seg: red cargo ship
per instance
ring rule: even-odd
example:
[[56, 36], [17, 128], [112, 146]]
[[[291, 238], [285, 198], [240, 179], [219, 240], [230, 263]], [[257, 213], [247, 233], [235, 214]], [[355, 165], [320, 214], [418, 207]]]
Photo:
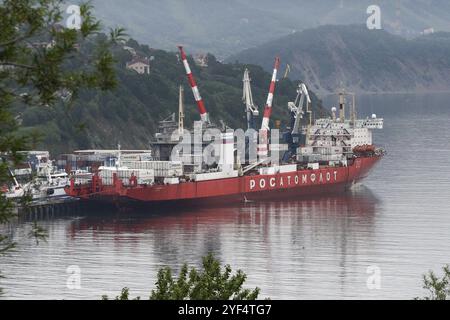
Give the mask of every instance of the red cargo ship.
[[185, 182], [177, 184], [147, 185], [133, 185], [132, 180], [129, 186], [124, 186], [123, 181], [114, 176], [112, 185], [102, 185], [101, 177], [94, 175], [90, 184], [77, 186], [72, 179], [70, 186], [66, 190], [69, 195], [81, 199], [109, 203], [145, 204], [184, 203], [200, 204], [240, 202], [261, 200], [280, 199], [288, 197], [300, 197], [305, 195], [331, 193], [345, 190], [355, 183], [364, 178], [383, 155], [355, 158], [348, 166], [321, 168], [315, 170], [305, 169], [292, 172], [280, 173], [269, 175], [248, 175], [239, 177], [202, 181]]
[[[80, 184], [74, 178], [66, 189], [67, 194], [85, 200], [121, 204], [168, 204], [191, 203], [196, 204], [252, 201], [328, 193], [342, 191], [364, 178], [383, 155], [384, 151], [375, 147], [372, 143], [372, 130], [383, 128], [383, 120], [374, 116], [360, 120], [356, 119], [355, 103], [353, 98], [351, 116], [347, 120], [345, 113], [346, 95], [344, 91], [339, 94], [339, 116], [336, 115], [336, 108], [332, 108], [332, 117], [312, 120], [310, 107], [311, 102], [307, 88], [303, 83], [299, 84], [295, 102], [289, 102], [288, 107], [291, 117], [291, 125], [284, 134], [284, 144], [268, 137], [270, 131], [269, 124], [279, 62], [276, 58], [261, 126], [257, 134], [259, 138], [257, 148], [258, 159], [250, 159], [244, 163], [240, 163], [241, 156], [245, 159], [245, 152], [236, 155], [237, 146], [234, 134], [228, 131], [219, 131], [221, 137], [220, 150], [220, 159], [213, 167], [197, 163], [192, 167], [193, 154], [182, 151], [177, 155], [189, 161], [172, 161], [172, 156], [162, 160], [163, 150], [172, 150], [178, 142], [184, 141], [183, 114], [182, 91], [180, 87], [179, 123], [175, 127], [174, 133], [178, 132], [178, 141], [172, 134], [163, 139], [164, 134], [157, 133], [159, 149], [155, 151], [158, 159], [148, 161], [138, 158], [134, 160], [121, 158], [120, 149], [117, 154], [117, 163], [108, 167], [100, 167], [90, 180]], [[211, 128], [209, 117], [182, 47], [179, 47], [182, 61], [202, 120], [198, 122], [202, 130]], [[256, 118], [259, 114], [258, 109], [253, 103], [248, 69], [244, 72], [243, 100], [246, 107], [248, 130], [256, 130], [255, 125]], [[309, 124], [302, 123], [304, 113], [309, 114]], [[165, 132], [170, 126], [168, 121], [164, 121]], [[277, 152], [281, 150], [285, 151], [280, 160]], [[191, 137], [188, 132], [189, 141], [194, 141]]]

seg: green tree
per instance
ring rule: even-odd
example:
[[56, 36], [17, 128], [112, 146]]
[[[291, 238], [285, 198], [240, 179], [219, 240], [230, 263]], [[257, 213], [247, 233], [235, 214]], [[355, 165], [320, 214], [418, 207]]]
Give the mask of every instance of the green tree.
[[[129, 288], [125, 287], [126, 288], [123, 288], [120, 295], [118, 296], [116, 296], [115, 300], [129, 300]], [[107, 295], [103, 295], [102, 298], [102, 300], [109, 300]], [[136, 298], [132, 300], [140, 300], [140, 297], [136, 297]]]
[[423, 288], [429, 291], [429, 295], [423, 298], [425, 300], [446, 300], [450, 298], [450, 265], [443, 266], [443, 275], [440, 279], [432, 270], [427, 274], [423, 275]]
[[[247, 289], [243, 289], [243, 285], [247, 278], [246, 274], [242, 270], [238, 270], [233, 276], [231, 266], [226, 264], [222, 270], [220, 263], [211, 253], [203, 258], [202, 270], [198, 270], [193, 267], [189, 270], [187, 264], [183, 265], [177, 278], [174, 278], [171, 268], [167, 267], [160, 269], [157, 276], [156, 289], [151, 291], [150, 300], [251, 300], [256, 300], [261, 290], [257, 287], [253, 290]], [[128, 300], [129, 294], [128, 288], [124, 288], [116, 300]], [[107, 300], [107, 296], [103, 296], [102, 299]]]
[[[109, 49], [126, 35], [122, 28], [111, 30], [109, 37], [100, 37], [101, 25], [92, 14], [92, 6], [88, 3], [84, 3], [79, 6], [80, 25], [74, 29], [65, 27], [64, 15], [65, 3], [61, 0], [5, 0], [0, 2], [0, 174], [0, 185], [2, 189], [11, 182], [8, 166], [21, 160], [18, 151], [27, 149], [28, 142], [33, 141], [33, 137], [19, 134], [19, 124], [16, 118], [12, 115], [11, 108], [18, 105], [51, 108], [59, 101], [64, 101], [69, 104], [76, 98], [79, 90], [88, 88], [106, 90], [113, 88], [117, 82], [113, 66], [115, 61]], [[14, 217], [13, 206], [0, 191], [0, 224], [4, 224]], [[0, 234], [0, 255], [12, 249], [14, 245], [8, 237]], [[44, 231], [35, 225], [30, 235], [41, 237]]]

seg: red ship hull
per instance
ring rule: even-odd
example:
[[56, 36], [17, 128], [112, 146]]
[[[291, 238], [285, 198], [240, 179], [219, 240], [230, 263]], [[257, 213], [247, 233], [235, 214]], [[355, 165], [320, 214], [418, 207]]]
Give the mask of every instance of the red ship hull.
[[96, 176], [91, 185], [76, 186], [72, 184], [65, 189], [68, 195], [85, 200], [108, 203], [128, 203], [157, 205], [158, 204], [211, 204], [278, 199], [308, 195], [339, 192], [343, 191], [356, 182], [366, 177], [375, 164], [380, 160], [381, 156], [374, 156], [370, 157], [361, 157], [354, 160], [352, 164], [346, 167], [330, 167], [313, 170], [305, 170], [269, 175], [253, 175], [231, 178], [194, 182], [187, 182], [176, 184], [145, 186], [147, 185], [129, 186], [123, 186], [119, 179], [112, 186], [103, 186]]

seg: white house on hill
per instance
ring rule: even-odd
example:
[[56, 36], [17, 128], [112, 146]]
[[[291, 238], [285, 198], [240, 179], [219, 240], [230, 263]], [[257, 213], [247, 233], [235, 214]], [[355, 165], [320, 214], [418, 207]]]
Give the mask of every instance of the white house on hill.
[[133, 70], [140, 74], [150, 74], [150, 66], [149, 59], [147, 58], [143, 58], [136, 56], [131, 60], [132, 61], [127, 62], [126, 67], [128, 69]]

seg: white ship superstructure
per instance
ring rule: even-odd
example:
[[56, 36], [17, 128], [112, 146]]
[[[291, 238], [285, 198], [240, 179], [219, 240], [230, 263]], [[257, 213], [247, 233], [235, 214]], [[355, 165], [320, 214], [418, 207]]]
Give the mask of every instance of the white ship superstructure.
[[[339, 162], [346, 163], [346, 160], [352, 158], [357, 150], [364, 152], [374, 152], [372, 133], [373, 129], [383, 129], [383, 118], [378, 118], [374, 113], [370, 118], [362, 119], [356, 119], [353, 112], [351, 119], [346, 119], [342, 112], [340, 117], [336, 117], [336, 108], [332, 108], [332, 118], [323, 118], [315, 120], [313, 124], [304, 127], [302, 131], [306, 138], [305, 145], [298, 148], [297, 153], [297, 160], [309, 162], [325, 162], [329, 161], [332, 166]], [[344, 104], [340, 109], [345, 110]]]

